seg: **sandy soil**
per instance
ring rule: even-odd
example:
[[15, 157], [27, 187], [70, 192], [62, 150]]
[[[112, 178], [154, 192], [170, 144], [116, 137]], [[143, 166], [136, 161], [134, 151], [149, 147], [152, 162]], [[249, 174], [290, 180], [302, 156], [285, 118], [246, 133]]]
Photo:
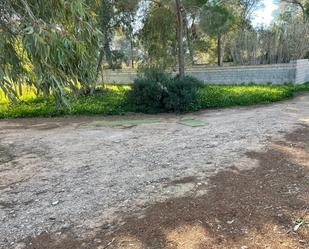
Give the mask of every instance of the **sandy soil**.
[[[149, 116], [40, 119], [31, 119], [0, 121], [0, 248], [62, 249], [79, 248], [139, 248], [193, 248], [309, 248], [309, 238], [307, 225], [309, 204], [309, 95], [302, 95], [292, 100], [266, 106], [206, 111], [185, 115], [207, 122], [207, 126], [193, 128], [176, 123], [184, 116], [165, 115], [159, 116]], [[98, 120], [125, 119], [160, 119], [159, 123], [125, 127], [97, 127], [92, 124]], [[297, 231], [292, 230], [299, 224]]]

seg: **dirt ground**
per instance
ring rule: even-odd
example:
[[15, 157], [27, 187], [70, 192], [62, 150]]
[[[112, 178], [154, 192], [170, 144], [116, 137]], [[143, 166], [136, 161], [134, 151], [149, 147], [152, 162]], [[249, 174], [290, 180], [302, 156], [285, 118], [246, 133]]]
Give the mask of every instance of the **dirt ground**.
[[[33, 249], [147, 249], [198, 249], [237, 248], [241, 249], [262, 248], [309, 248], [309, 95], [303, 95], [291, 100], [271, 105], [248, 108], [236, 108], [207, 111], [181, 116], [176, 115], [111, 117], [6, 120], [0, 121], [0, 248]], [[99, 120], [112, 120], [116, 119], [155, 119], [161, 121], [134, 126], [102, 127], [93, 124]], [[182, 117], [205, 121], [208, 125], [195, 128], [178, 124]]]

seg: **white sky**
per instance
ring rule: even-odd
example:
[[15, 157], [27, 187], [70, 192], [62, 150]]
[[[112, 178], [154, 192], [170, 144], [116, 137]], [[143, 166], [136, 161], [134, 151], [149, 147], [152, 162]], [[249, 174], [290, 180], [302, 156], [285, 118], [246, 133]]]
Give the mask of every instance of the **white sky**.
[[263, 0], [264, 7], [256, 11], [254, 15], [253, 24], [255, 26], [262, 25], [260, 24], [268, 26], [271, 22], [273, 20], [273, 16], [272, 16], [274, 9], [275, 11], [278, 7], [277, 5], [273, 3], [273, 0]]

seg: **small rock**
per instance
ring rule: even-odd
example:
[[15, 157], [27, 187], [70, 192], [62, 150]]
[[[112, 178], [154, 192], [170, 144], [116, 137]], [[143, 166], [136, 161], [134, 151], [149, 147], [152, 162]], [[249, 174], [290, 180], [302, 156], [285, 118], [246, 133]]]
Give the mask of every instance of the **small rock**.
[[248, 247], [247, 246], [243, 246], [239, 249], [248, 249]]
[[230, 221], [227, 221], [227, 224], [232, 225], [230, 224], [234, 223], [235, 220], [234, 219]]
[[59, 204], [59, 203], [58, 199], [57, 201], [52, 202], [53, 207], [54, 206]]

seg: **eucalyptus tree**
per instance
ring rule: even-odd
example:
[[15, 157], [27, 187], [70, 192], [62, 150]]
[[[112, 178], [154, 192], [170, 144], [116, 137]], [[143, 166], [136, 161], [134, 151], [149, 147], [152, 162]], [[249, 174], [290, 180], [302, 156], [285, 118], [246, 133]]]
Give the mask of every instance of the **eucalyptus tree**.
[[81, 90], [89, 92], [95, 87], [96, 77], [96, 60], [98, 53], [99, 32], [95, 27], [95, 16], [84, 0], [1, 0], [0, 5], [0, 87], [10, 99], [15, 99], [18, 95], [16, 88], [17, 84], [21, 90], [23, 85], [31, 86], [35, 88], [38, 94], [53, 95], [59, 104], [66, 103], [65, 95], [67, 91], [77, 90]]

